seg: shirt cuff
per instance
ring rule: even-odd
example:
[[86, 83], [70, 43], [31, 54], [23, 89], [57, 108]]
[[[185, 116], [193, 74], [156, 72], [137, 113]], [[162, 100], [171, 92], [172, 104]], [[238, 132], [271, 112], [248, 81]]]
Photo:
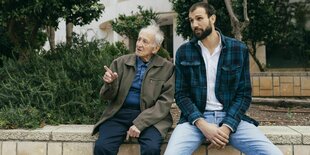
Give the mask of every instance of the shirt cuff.
[[235, 131], [231, 128], [233, 127], [231, 127], [227, 124], [222, 124], [229, 128], [233, 133]]
[[194, 125], [196, 124], [194, 123], [200, 119], [204, 119], [200, 117], [200, 118], [195, 119], [192, 123]]

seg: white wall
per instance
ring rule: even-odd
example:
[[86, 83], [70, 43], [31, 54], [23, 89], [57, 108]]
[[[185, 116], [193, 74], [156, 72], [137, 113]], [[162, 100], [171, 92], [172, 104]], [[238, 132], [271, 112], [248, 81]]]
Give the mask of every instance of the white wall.
[[[98, 21], [94, 21], [87, 25], [81, 26], [83, 27], [78, 26], [74, 26], [73, 32], [80, 34], [84, 34], [87, 33], [89, 40], [94, 37], [101, 39], [105, 39], [111, 42], [119, 41], [124, 39], [116, 33], [112, 31], [112, 28], [103, 30], [99, 26], [102, 24], [116, 18], [121, 14], [131, 15], [132, 11], [133, 13], [138, 12], [138, 5], [143, 6], [144, 9], [149, 9], [151, 8], [162, 16], [171, 16], [168, 18], [175, 18], [175, 15], [172, 10], [172, 4], [167, 0], [101, 0], [101, 2], [105, 7], [105, 9]], [[65, 42], [66, 38], [65, 22], [63, 19], [59, 24], [59, 29], [55, 31], [55, 36], [56, 44], [61, 42]], [[175, 34], [174, 30], [174, 43], [173, 48], [174, 46], [174, 53], [176, 50], [183, 41], [183, 39]], [[50, 47], [47, 41], [44, 48], [49, 49]], [[171, 24], [175, 24], [177, 22], [173, 19], [171, 19]]]

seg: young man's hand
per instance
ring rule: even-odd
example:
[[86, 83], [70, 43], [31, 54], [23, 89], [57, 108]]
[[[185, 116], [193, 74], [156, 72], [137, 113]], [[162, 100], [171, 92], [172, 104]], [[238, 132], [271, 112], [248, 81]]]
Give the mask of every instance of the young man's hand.
[[[219, 148], [223, 148], [227, 145], [229, 141], [228, 142], [230, 132], [228, 133], [226, 129], [221, 127], [220, 128], [214, 124], [206, 122], [204, 119], [200, 119], [196, 121], [195, 124], [201, 131], [207, 139], [211, 142], [211, 146], [207, 147], [213, 148], [214, 147]], [[228, 130], [230, 131], [229, 127]]]
[[[222, 125], [219, 129], [223, 131], [225, 134], [229, 136], [231, 132], [230, 128], [225, 125]], [[220, 149], [224, 149], [226, 145], [222, 146], [217, 146], [213, 143], [211, 143], [208, 147], [207, 149], [211, 149], [214, 148], [219, 150]]]

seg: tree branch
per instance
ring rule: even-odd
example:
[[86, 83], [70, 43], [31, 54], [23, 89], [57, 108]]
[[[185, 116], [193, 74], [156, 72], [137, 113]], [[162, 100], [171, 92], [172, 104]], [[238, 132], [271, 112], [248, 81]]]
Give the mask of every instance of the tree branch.
[[229, 14], [231, 20], [235, 23], [239, 23], [239, 21], [235, 15], [235, 14], [232, 7], [231, 0], [225, 0], [224, 3], [225, 1], [225, 5]]
[[241, 26], [240, 31], [242, 31], [249, 25], [250, 21], [248, 16], [247, 5], [247, 0], [243, 0], [243, 7], [244, 21]]

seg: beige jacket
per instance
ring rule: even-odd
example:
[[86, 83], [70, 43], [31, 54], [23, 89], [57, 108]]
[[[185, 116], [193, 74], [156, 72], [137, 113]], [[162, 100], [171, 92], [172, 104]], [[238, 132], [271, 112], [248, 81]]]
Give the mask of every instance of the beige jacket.
[[[138, 116], [132, 123], [141, 131], [148, 127], [152, 125], [158, 129], [164, 139], [168, 130], [172, 124], [172, 118], [170, 112], [171, 105], [174, 101], [174, 86], [175, 80], [174, 71], [174, 67], [172, 63], [168, 61], [157, 55], [154, 55], [151, 59], [150, 63], [147, 68], [145, 72], [141, 87], [140, 104], [141, 113]], [[100, 120], [96, 123], [94, 127], [93, 134], [97, 133], [99, 129], [100, 124], [106, 120], [112, 117], [116, 112], [120, 110], [126, 97], [128, 93], [136, 73], [136, 54], [129, 54], [120, 57], [114, 60], [110, 67], [111, 70], [118, 73], [118, 78], [110, 84], [104, 84], [100, 92], [100, 96], [104, 99], [111, 101], [103, 113]]]

